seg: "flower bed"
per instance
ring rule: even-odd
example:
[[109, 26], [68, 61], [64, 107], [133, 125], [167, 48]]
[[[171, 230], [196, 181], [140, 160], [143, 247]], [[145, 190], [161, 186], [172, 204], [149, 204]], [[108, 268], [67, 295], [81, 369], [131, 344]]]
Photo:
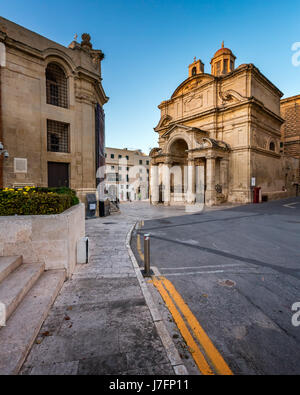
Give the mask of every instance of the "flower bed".
[[25, 187], [16, 189], [12, 188], [5, 188], [0, 191], [0, 216], [23, 215], [44, 215], [59, 214], [80, 202], [76, 195], [76, 192], [68, 188], [47, 188]]

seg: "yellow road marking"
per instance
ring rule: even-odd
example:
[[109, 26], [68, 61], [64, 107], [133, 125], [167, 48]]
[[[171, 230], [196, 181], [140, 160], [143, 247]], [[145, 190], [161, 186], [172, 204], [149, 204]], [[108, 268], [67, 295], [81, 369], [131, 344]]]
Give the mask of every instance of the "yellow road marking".
[[182, 298], [173, 285], [167, 278], [161, 277], [161, 279], [165, 287], [181, 311], [183, 315], [192, 329], [197, 339], [200, 343], [204, 350], [207, 356], [219, 374], [226, 375], [231, 375], [233, 374], [229, 367], [226, 363], [223, 358], [201, 326], [198, 321]]
[[212, 375], [214, 374], [204, 357], [196, 343], [189, 331], [183, 319], [178, 311], [169, 295], [163, 286], [161, 281], [154, 277], [153, 278], [153, 283], [160, 293], [166, 304], [173, 317], [175, 322], [181, 333], [192, 355], [194, 360], [202, 374], [207, 375]]

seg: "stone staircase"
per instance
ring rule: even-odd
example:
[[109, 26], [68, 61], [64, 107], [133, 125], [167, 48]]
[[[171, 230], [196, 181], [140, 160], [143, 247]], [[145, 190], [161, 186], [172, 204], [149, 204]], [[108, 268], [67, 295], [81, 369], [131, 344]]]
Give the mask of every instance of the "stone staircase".
[[45, 271], [44, 264], [23, 264], [21, 256], [15, 256], [11, 257], [0, 257], [0, 302], [5, 305], [6, 315], [6, 326], [0, 328], [0, 375], [17, 374], [25, 360], [37, 335], [44, 321], [66, 278], [66, 274], [64, 270], [55, 270]]

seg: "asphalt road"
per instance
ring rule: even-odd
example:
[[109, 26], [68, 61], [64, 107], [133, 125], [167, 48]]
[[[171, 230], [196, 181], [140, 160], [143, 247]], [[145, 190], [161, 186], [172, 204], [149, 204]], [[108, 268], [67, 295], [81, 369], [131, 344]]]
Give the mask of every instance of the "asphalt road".
[[151, 233], [151, 264], [157, 267], [161, 274], [172, 282], [227, 363], [234, 374], [300, 374], [300, 326], [292, 325], [292, 305], [296, 302], [300, 302], [300, 197], [255, 205], [247, 205], [224, 210], [214, 210], [196, 214], [145, 221], [140, 233]]

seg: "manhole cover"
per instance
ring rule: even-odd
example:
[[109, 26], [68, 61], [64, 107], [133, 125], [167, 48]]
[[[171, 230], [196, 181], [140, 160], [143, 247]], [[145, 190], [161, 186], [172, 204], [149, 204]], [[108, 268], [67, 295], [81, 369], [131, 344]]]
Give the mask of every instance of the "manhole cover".
[[219, 284], [222, 286], [231, 287], [233, 287], [237, 284], [233, 281], [228, 279], [224, 280], [219, 280]]

